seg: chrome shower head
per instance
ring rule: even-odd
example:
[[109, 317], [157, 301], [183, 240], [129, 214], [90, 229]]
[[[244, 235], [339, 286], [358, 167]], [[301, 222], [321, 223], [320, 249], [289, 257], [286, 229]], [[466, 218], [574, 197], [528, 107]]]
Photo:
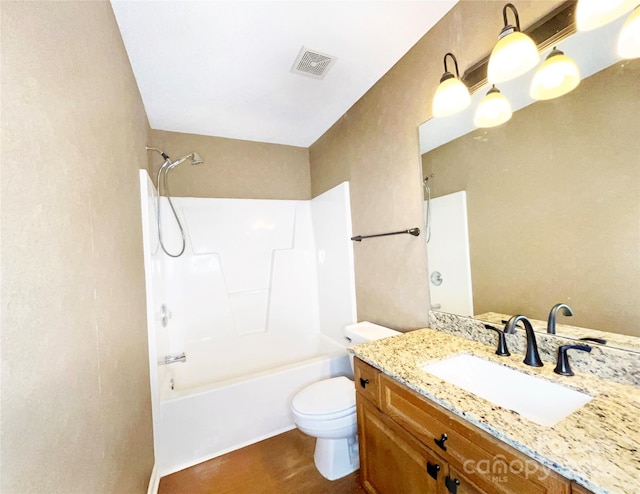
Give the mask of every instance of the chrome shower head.
[[205, 163], [197, 152], [194, 152], [191, 159], [191, 164], [193, 165], [197, 165]]
[[203, 163], [203, 161], [200, 156], [196, 153], [194, 152], [182, 157], [169, 165], [168, 169], [172, 169], [176, 167], [184, 162], [188, 160], [190, 160], [191, 164], [195, 165]]

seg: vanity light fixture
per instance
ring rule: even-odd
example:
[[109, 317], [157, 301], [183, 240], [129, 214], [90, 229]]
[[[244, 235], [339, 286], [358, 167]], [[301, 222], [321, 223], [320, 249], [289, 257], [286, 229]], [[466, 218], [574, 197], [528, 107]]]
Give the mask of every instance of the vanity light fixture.
[[[461, 111], [469, 106], [471, 101], [469, 90], [465, 84], [461, 81], [456, 57], [451, 52], [444, 55], [444, 73], [440, 79], [440, 83], [434, 95], [432, 109], [434, 117], [444, 117], [452, 115]], [[455, 75], [447, 69], [447, 57], [452, 58], [455, 68]]]
[[638, 4], [638, 0], [578, 0], [576, 8], [576, 26], [579, 31], [589, 31], [605, 25], [623, 15], [634, 8]]
[[493, 85], [481, 102], [476, 110], [474, 117], [474, 123], [477, 127], [484, 128], [494, 127], [502, 124], [508, 121], [512, 115], [512, 110], [511, 105], [507, 98]]
[[[489, 59], [487, 72], [488, 80], [491, 84], [498, 84], [512, 79], [529, 71], [539, 62], [539, 54], [535, 42], [527, 35], [521, 32], [518, 12], [513, 4], [507, 3], [503, 9], [503, 16], [504, 26], [499, 36], [499, 40], [493, 49]], [[507, 8], [513, 12], [516, 22], [515, 26], [508, 24], [507, 15]]]
[[561, 51], [554, 47], [543, 64], [539, 67], [534, 76], [531, 84], [529, 93], [532, 98], [536, 100], [549, 100], [566, 94], [576, 88], [580, 82], [580, 72], [575, 62]]
[[625, 22], [621, 30], [618, 40], [617, 51], [620, 56], [626, 59], [636, 58], [640, 57], [640, 6], [639, 4]]

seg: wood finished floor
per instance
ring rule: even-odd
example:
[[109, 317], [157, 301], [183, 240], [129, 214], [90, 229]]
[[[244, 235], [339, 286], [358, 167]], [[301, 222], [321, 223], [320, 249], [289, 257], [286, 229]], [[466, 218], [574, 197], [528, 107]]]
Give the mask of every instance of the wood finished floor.
[[290, 431], [211, 460], [162, 478], [159, 487], [158, 494], [326, 494], [366, 494], [365, 490], [360, 486], [359, 471], [341, 479], [330, 481], [321, 476], [314, 466], [313, 456], [316, 440], [295, 429]]

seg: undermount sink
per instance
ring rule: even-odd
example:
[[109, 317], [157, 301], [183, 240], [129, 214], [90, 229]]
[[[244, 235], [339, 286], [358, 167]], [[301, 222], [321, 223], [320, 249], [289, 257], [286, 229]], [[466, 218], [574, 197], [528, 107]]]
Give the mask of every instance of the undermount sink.
[[502, 407], [516, 412], [528, 419], [541, 425], [551, 427], [586, 404], [593, 398], [589, 395], [543, 379], [528, 375], [508, 367], [468, 354], [462, 354], [422, 366], [423, 370], [482, 398]]

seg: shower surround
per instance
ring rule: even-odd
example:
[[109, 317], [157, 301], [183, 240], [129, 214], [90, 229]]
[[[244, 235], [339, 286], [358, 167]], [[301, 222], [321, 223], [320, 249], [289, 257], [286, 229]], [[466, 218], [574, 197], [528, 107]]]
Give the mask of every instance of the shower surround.
[[[140, 172], [141, 184], [151, 379], [156, 465], [162, 476], [295, 427], [289, 404], [296, 391], [319, 379], [350, 374], [342, 330], [345, 325], [356, 321], [353, 261], [348, 183], [344, 183], [310, 201], [234, 199], [173, 198], [176, 209], [185, 229], [186, 251], [180, 258], [169, 258], [159, 249], [156, 215], [156, 191], [145, 170]], [[166, 247], [172, 252], [181, 247], [180, 234], [165, 198], [161, 198], [162, 230]], [[158, 364], [167, 356], [185, 352], [186, 363]]]

